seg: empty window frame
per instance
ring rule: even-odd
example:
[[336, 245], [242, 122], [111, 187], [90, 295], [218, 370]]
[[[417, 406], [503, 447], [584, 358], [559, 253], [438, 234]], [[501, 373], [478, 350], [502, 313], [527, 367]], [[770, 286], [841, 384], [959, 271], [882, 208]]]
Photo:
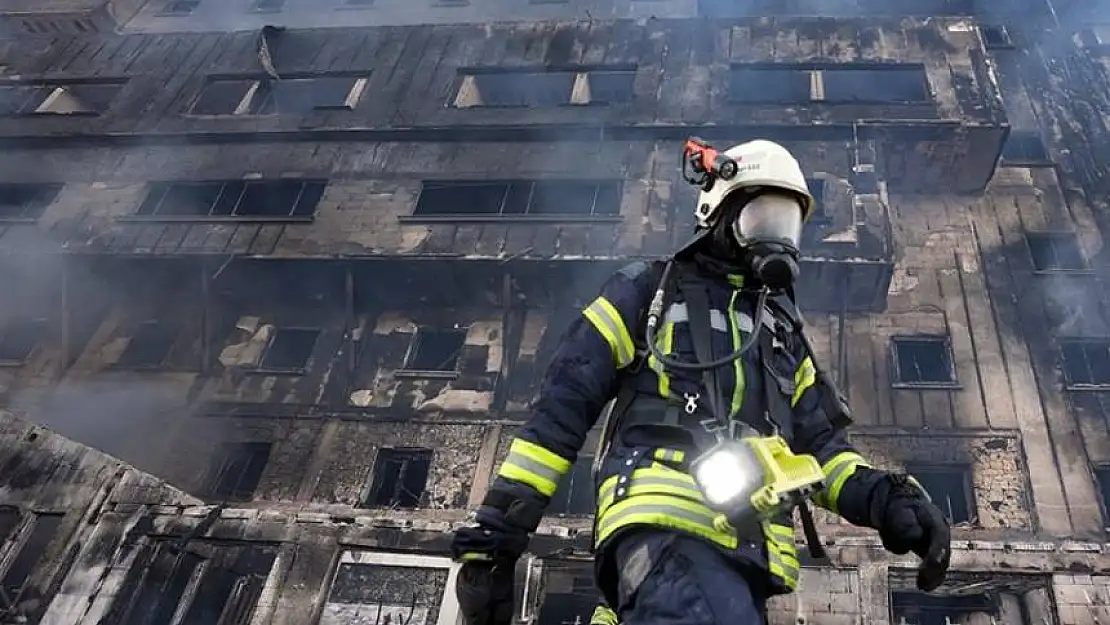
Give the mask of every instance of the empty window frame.
[[1000, 165], [1004, 167], [1051, 167], [1053, 163], [1042, 138], [1037, 131], [1027, 131], [1011, 130], [1003, 148], [1001, 161]]
[[1040, 232], [1036, 233], [1025, 233], [1034, 269], [1039, 272], [1083, 271], [1088, 269], [1088, 265], [1080, 247], [1076, 233], [1068, 232]]
[[907, 472], [915, 477], [929, 494], [934, 503], [939, 507], [954, 524], [971, 523], [976, 521], [976, 513], [970, 467], [963, 465], [918, 464], [907, 466]]
[[216, 450], [206, 478], [205, 493], [208, 497], [221, 500], [249, 500], [253, 495], [260, 481], [272, 449], [272, 442], [233, 442], [220, 444]]
[[56, 537], [64, 519], [63, 514], [34, 514], [31, 519], [29, 525], [23, 527], [13, 545], [14, 556], [8, 557], [0, 581], [0, 611], [10, 616], [23, 612], [20, 599], [28, 581], [44, 557], [48, 548]]
[[1094, 476], [1096, 480], [1100, 496], [1100, 502], [1104, 527], [1110, 528], [1110, 465], [1101, 465], [1093, 468]]
[[263, 372], [272, 373], [303, 373], [308, 367], [321, 330], [310, 328], [293, 328], [277, 327], [272, 330], [267, 347], [260, 361], [258, 369]]
[[419, 328], [415, 333], [404, 363], [403, 369], [408, 371], [453, 373], [457, 371], [467, 332], [466, 328]]
[[[951, 625], [957, 623], [979, 622], [973, 619], [979, 615], [991, 616], [999, 614], [998, 598], [994, 594], [955, 595], [942, 595], [913, 592], [891, 592], [891, 625]], [[983, 622], [995, 621], [989, 618]]]
[[215, 116], [305, 113], [315, 110], [353, 110], [357, 106], [367, 85], [367, 78], [362, 76], [334, 75], [318, 76], [291, 76], [276, 80], [268, 78], [244, 77], [232, 77], [210, 78], [190, 109], [190, 114]]
[[207, 182], [153, 183], [148, 194], [136, 214], [141, 217], [183, 221], [207, 219], [250, 219], [271, 220], [304, 219], [313, 216], [327, 186], [326, 181], [281, 180], [277, 181], [225, 181]]
[[123, 82], [118, 80], [93, 82], [66, 82], [35, 84], [0, 84], [0, 115], [13, 116], [38, 115], [84, 115], [93, 116], [102, 114], [107, 111], [122, 88]]
[[555, 514], [578, 515], [588, 515], [594, 513], [595, 496], [592, 473], [593, 456], [586, 456], [580, 455], [571, 469], [562, 479], [551, 501], [549, 512]]
[[56, 198], [62, 187], [62, 184], [0, 184], [0, 222], [9, 221], [31, 221], [36, 220], [43, 214], [45, 210]]
[[1014, 49], [1014, 45], [1006, 27], [1001, 25], [979, 25], [978, 29], [986, 50], [1001, 50]]
[[729, 99], [736, 104], [796, 104], [815, 103], [844, 104], [850, 103], [869, 104], [929, 103], [932, 99], [924, 65], [917, 64], [788, 64], [756, 63], [732, 66], [729, 79]]
[[200, 0], [168, 0], [165, 4], [163, 9], [159, 14], [166, 16], [186, 16], [191, 14], [200, 4]]
[[602, 599], [594, 583], [592, 567], [588, 564], [547, 560], [544, 564], [543, 581], [543, 595], [535, 622], [539, 625], [584, 625], [590, 622], [593, 611]]
[[115, 367], [141, 369], [158, 369], [163, 367], [175, 343], [180, 328], [179, 324], [155, 319], [150, 319], [138, 324], [133, 329], [126, 346], [115, 363]]
[[47, 319], [31, 319], [13, 320], [0, 329], [0, 365], [16, 366], [21, 365], [31, 358], [35, 350], [47, 337], [50, 325]]
[[953, 388], [958, 384], [949, 339], [944, 336], [906, 336], [892, 338], [891, 348], [895, 377], [895, 387]]
[[456, 108], [491, 107], [510, 108], [514, 107], [541, 108], [565, 105], [605, 105], [631, 102], [634, 95], [635, 69], [630, 67], [538, 71], [532, 70], [472, 69], [460, 70], [461, 78], [453, 103]]
[[379, 625], [455, 625], [460, 616], [454, 590], [458, 568], [449, 558], [405, 553], [376, 552], [365, 550], [346, 550], [341, 553], [334, 579], [326, 598], [318, 625], [351, 625], [356, 622]]
[[169, 539], [147, 539], [130, 567], [105, 622], [127, 625], [248, 625], [253, 620], [257, 605], [277, 557], [278, 548], [270, 544], [223, 543], [211, 541], [184, 541]]
[[1068, 390], [1104, 390], [1110, 388], [1110, 339], [1060, 339], [1062, 364], [1065, 385]]
[[283, 10], [285, 4], [285, 0], [254, 0], [251, 11], [264, 13], [267, 12], [279, 12]]
[[409, 509], [419, 507], [425, 489], [433, 456], [432, 450], [419, 448], [383, 448], [378, 451], [373, 467], [370, 486], [361, 504], [363, 508], [375, 507], [402, 508]]
[[570, 218], [617, 218], [620, 213], [622, 186], [619, 181], [575, 180], [556, 180], [528, 181], [425, 181], [412, 216], [419, 218], [442, 218], [454, 220], [490, 220], [513, 219], [558, 220]]

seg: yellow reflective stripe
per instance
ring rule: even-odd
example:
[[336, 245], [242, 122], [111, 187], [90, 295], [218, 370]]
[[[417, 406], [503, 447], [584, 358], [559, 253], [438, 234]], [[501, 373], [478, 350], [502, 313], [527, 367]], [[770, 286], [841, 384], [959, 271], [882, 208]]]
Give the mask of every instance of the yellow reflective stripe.
[[590, 622], [591, 625], [617, 625], [618, 619], [616, 613], [605, 605], [598, 605], [593, 612]]
[[653, 453], [653, 457], [657, 460], [664, 462], [682, 463], [685, 458], [685, 452], [681, 450], [658, 448]]
[[[700, 490], [681, 481], [662, 477], [641, 477], [633, 480], [632, 485], [625, 488], [624, 496], [631, 497], [646, 495], [667, 495], [681, 498], [696, 502], [702, 502], [702, 496]], [[608, 483], [599, 489], [598, 500], [598, 514], [604, 514], [612, 506], [616, 489], [614, 484]]]
[[795, 406], [800, 400], [805, 391], [814, 386], [816, 379], [816, 369], [811, 357], [807, 356], [801, 363], [796, 371], [794, 376], [795, 390], [792, 397], [791, 406]]
[[867, 467], [871, 466], [856, 452], [843, 452], [836, 455], [824, 464], [822, 468], [825, 478], [825, 488], [814, 496], [814, 500], [818, 505], [832, 512], [837, 512], [837, 502], [841, 489], [846, 482], [855, 472], [858, 467]]
[[511, 445], [509, 454], [498, 473], [502, 477], [522, 483], [549, 497], [554, 494], [562, 477], [571, 468], [571, 462], [536, 444], [516, 437]]
[[461, 555], [458, 559], [459, 562], [464, 562], [485, 561], [492, 560], [492, 555], [484, 553], [469, 552]]
[[[658, 378], [658, 387], [660, 397], [666, 398], [670, 397], [670, 378], [664, 366], [653, 355], [648, 358], [648, 365], [656, 374]], [[673, 340], [674, 322], [667, 321], [663, 324], [662, 331], [657, 337], [656, 342], [661, 352], [665, 355], [670, 355], [673, 348]]]
[[[735, 379], [731, 404], [730, 417], [736, 416], [742, 408], [745, 388], [745, 379], [743, 365], [743, 358], [737, 358], [733, 363]], [[733, 351], [737, 351], [741, 348], [742, 336], [740, 330], [738, 313], [735, 308], [735, 304], [740, 291], [733, 291], [728, 306]]]
[[617, 309], [603, 296], [594, 300], [583, 312], [585, 316], [610, 345], [618, 369], [628, 366], [634, 359], [635, 349], [631, 336]]
[[640, 495], [623, 500], [613, 505], [604, 513], [599, 515], [596, 544], [600, 544], [617, 530], [633, 525], [647, 525], [672, 528], [702, 537], [729, 550], [735, 549], [739, 542], [734, 533], [718, 531], [714, 526], [714, 519], [719, 514], [702, 504], [666, 495]]
[[784, 584], [791, 590], [796, 589], [800, 570], [800, 564], [797, 557], [797, 551], [794, 542], [794, 527], [765, 521], [762, 525], [766, 539], [769, 571], [782, 579]]

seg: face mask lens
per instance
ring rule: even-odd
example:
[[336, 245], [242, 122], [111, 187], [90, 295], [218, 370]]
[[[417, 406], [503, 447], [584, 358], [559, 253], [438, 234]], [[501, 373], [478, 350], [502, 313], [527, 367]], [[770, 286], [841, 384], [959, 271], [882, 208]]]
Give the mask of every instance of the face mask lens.
[[785, 240], [797, 248], [800, 239], [803, 225], [802, 208], [798, 200], [787, 195], [765, 194], [754, 198], [742, 208], [737, 219], [733, 225], [734, 233], [738, 240], [758, 239], [765, 240]]

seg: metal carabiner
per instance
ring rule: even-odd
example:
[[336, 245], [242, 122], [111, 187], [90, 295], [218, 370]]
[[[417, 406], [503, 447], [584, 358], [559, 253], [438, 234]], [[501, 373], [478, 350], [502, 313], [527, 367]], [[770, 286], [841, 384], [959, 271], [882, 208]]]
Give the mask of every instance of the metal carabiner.
[[691, 415], [696, 412], [698, 405], [698, 401], [700, 398], [700, 393], [696, 393], [694, 394], [684, 394], [684, 398], [686, 399], [686, 403], [684, 407], [685, 413]]

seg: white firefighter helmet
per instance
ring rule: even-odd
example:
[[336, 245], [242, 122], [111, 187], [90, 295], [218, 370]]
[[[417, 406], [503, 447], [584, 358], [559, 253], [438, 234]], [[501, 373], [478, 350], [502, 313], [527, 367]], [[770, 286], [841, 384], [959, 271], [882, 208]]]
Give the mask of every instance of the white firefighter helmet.
[[733, 146], [722, 153], [737, 162], [738, 172], [731, 180], [717, 179], [708, 192], [700, 191], [695, 214], [698, 225], [703, 228], [709, 228], [718, 216], [718, 209], [729, 194], [739, 189], [757, 187], [771, 187], [794, 192], [804, 199], [803, 220], [809, 218], [814, 206], [814, 199], [810, 193], [799, 163], [787, 149], [777, 143], [767, 140], [754, 140]]

